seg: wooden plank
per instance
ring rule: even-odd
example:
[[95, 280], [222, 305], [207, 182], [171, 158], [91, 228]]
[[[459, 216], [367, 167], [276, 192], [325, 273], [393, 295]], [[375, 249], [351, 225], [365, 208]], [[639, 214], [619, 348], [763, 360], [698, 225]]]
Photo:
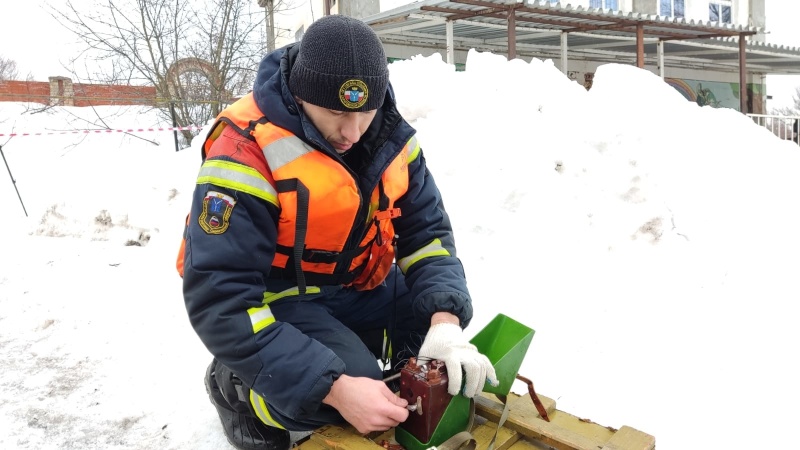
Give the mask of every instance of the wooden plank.
[[[476, 413], [481, 416], [496, 422], [500, 419], [504, 406], [493, 394], [483, 393], [475, 398]], [[532, 419], [541, 417], [532, 401], [529, 397], [522, 397], [516, 394], [512, 393], [507, 396], [507, 400], [513, 405], [513, 413], [520, 418], [524, 417]], [[551, 412], [556, 411], [556, 404], [555, 400], [540, 395], [539, 397], [549, 416]], [[524, 401], [517, 401], [521, 398]]]
[[548, 445], [553, 448], [560, 450], [596, 450], [603, 445], [594, 440], [569, 429], [547, 422], [541, 421], [541, 424], [525, 424], [508, 421], [505, 426], [515, 429], [528, 438], [536, 440]]
[[655, 449], [655, 437], [651, 435], [627, 426], [622, 426], [606, 443], [602, 450], [651, 450]]
[[298, 448], [302, 448], [304, 450], [327, 450], [329, 448], [317, 442], [313, 441], [309, 438], [310, 439], [303, 440], [298, 442], [297, 445]]
[[[508, 417], [495, 442], [495, 450], [527, 450], [546, 449], [571, 450], [655, 450], [655, 440], [653, 436], [630, 427], [624, 426], [619, 430], [603, 426], [556, 409], [554, 400], [540, 395], [551, 421], [547, 422], [542, 419], [529, 397], [511, 394], [507, 397], [510, 403]], [[350, 426], [342, 427], [329, 424], [316, 430], [296, 448], [302, 450], [384, 450], [382, 443], [395, 444], [394, 430], [373, 433], [368, 436], [363, 436]], [[504, 406], [490, 393], [476, 397], [476, 414], [480, 417], [472, 431], [477, 443], [477, 450], [486, 450], [493, 437]]]
[[586, 419], [579, 418], [563, 411], [558, 410], [552, 414], [548, 414], [552, 423], [586, 437], [596, 442], [598, 448], [608, 441], [614, 435], [616, 430], [598, 424]]
[[[507, 397], [510, 404], [508, 418], [503, 427], [514, 430], [527, 437], [541, 442], [560, 450], [596, 450], [602, 447], [614, 432], [599, 425], [589, 422], [581, 422], [578, 418], [554, 409], [555, 401], [540, 395], [540, 399], [548, 412], [551, 422], [547, 422], [540, 418], [539, 414], [530, 398], [511, 394]], [[476, 410], [479, 414], [492, 420], [498, 420], [502, 413], [503, 407], [502, 403], [493, 401], [488, 396], [476, 397]], [[549, 406], [553, 408], [551, 413]]]
[[551, 447], [540, 442], [531, 441], [524, 439], [520, 439], [511, 446], [508, 450], [552, 450]]
[[496, 433], [498, 424], [489, 422], [485, 424], [479, 425], [473, 428], [471, 432], [476, 441], [476, 450], [484, 450], [488, 449], [489, 444], [497, 433], [494, 448], [496, 450], [506, 450], [520, 439], [520, 434], [513, 430], [503, 427]]
[[[329, 450], [375, 450], [381, 447], [373, 441], [357, 432], [354, 428], [350, 427], [344, 428], [334, 425], [326, 425], [314, 431], [311, 435], [309, 441], [320, 445]], [[300, 445], [306, 450], [305, 445]]]

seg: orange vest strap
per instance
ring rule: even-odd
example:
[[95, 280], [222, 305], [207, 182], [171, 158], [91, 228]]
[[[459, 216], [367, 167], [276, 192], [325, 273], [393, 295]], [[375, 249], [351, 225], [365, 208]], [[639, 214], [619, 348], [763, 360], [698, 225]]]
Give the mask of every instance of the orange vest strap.
[[380, 211], [375, 211], [374, 218], [379, 221], [384, 220], [393, 219], [401, 216], [401, 212], [400, 208], [392, 208], [392, 209]]

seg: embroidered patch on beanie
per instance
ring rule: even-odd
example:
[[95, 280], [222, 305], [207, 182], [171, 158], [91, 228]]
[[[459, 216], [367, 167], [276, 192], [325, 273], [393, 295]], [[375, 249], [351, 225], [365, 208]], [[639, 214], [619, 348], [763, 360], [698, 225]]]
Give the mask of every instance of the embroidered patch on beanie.
[[300, 42], [300, 49], [290, 72], [289, 87], [292, 93], [304, 101], [325, 108], [342, 111], [368, 111], [380, 108], [384, 100], [389, 80], [387, 61], [383, 47], [377, 34], [364, 22], [347, 16], [331, 15], [319, 19], [310, 26]]
[[340, 89], [340, 100], [343, 105], [349, 109], [357, 109], [364, 105], [368, 99], [369, 95], [369, 89], [365, 83], [361, 80], [351, 79], [353, 80], [348, 80], [343, 83]]

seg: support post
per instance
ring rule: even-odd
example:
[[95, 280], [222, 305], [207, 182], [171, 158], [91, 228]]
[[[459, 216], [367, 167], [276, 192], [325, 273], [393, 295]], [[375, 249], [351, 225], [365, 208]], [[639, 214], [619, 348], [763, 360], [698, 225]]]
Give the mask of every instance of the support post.
[[747, 105], [746, 72], [746, 40], [744, 34], [739, 34], [739, 81], [740, 87], [739, 91], [740, 101], [740, 111], [744, 114], [749, 113]]
[[561, 33], [561, 67], [562, 73], [567, 74], [568, 72], [568, 33], [563, 31]]
[[28, 217], [28, 214], [16, 184], [16, 182], [12, 174], [8, 163], [3, 152], [2, 145], [0, 145], [0, 153], [7, 169], [9, 175], [22, 207], [26, 217]]
[[659, 40], [657, 47], [658, 51], [658, 61], [660, 77], [663, 79], [665, 78], [665, 66], [664, 68], [665, 60], [664, 56], [665, 52], [665, 41]]
[[452, 20], [447, 20], [445, 26], [446, 24], [446, 50], [447, 54], [446, 56], [448, 64], [455, 64], [454, 51], [454, 44], [453, 27], [454, 25]]
[[644, 68], [644, 32], [643, 25], [640, 23], [636, 25], [637, 64], [637, 67]]
[[508, 55], [507, 59], [512, 60], [516, 58], [516, 29], [515, 20], [516, 16], [514, 6], [508, 9], [507, 27], [508, 41]]

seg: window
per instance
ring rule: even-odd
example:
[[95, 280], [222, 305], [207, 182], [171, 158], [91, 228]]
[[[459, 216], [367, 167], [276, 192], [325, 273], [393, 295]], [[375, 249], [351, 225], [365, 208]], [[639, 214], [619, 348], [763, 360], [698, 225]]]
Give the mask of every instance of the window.
[[660, 8], [659, 15], [668, 17], [685, 18], [684, 0], [660, 0]]
[[606, 9], [613, 10], [619, 10], [618, 4], [618, 0], [590, 0], [590, 8], [601, 8], [605, 7]]
[[709, 2], [709, 21], [712, 22], [731, 24], [732, 22], [732, 2], [729, 0], [718, 0]]

